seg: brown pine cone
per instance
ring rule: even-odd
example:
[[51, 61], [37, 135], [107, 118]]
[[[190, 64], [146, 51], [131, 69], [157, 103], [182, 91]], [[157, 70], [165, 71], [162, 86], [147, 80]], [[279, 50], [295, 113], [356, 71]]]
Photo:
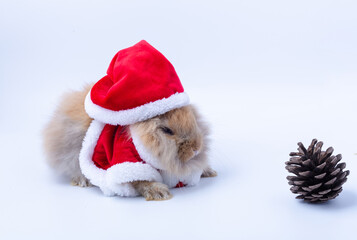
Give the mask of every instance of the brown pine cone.
[[298, 143], [298, 152], [294, 152], [290, 153], [291, 159], [285, 163], [286, 169], [291, 173], [295, 174], [297, 176], [288, 176], [289, 184], [293, 186], [290, 189], [293, 193], [298, 194], [297, 199], [302, 199], [309, 202], [324, 202], [336, 198], [342, 190], [342, 186], [347, 180], [347, 176], [351, 173], [347, 170], [343, 171], [347, 164], [343, 163], [336, 164], [343, 158], [341, 154], [334, 156], [332, 147], [330, 147], [325, 151], [321, 151], [323, 142], [319, 142], [315, 139], [313, 139], [311, 144], [307, 150], [301, 142]]

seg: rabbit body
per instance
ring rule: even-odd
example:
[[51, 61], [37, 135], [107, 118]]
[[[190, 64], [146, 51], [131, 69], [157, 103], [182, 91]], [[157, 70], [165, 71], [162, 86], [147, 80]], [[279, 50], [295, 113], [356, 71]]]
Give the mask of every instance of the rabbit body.
[[[144, 147], [139, 152], [144, 151], [156, 160], [153, 167], [160, 169], [163, 182], [153, 181], [136, 181], [128, 183], [137, 193], [142, 195], [148, 200], [164, 200], [172, 197], [169, 191], [169, 187], [175, 186], [176, 182], [182, 179], [196, 177], [211, 177], [216, 176], [216, 172], [209, 167], [207, 159], [208, 141], [209, 130], [207, 124], [204, 122], [194, 106], [190, 105], [172, 110], [166, 113], [141, 122], [136, 123], [128, 126], [128, 135], [136, 141], [140, 141], [140, 145]], [[90, 181], [83, 175], [79, 162], [79, 157], [82, 147], [82, 143], [91, 124], [92, 120], [85, 111], [84, 106], [84, 101], [92, 85], [88, 85], [81, 91], [75, 91], [65, 94], [62, 99], [52, 118], [43, 131], [45, 155], [48, 162], [58, 173], [68, 176], [71, 180], [73, 185], [78, 185], [83, 187], [91, 185]]]

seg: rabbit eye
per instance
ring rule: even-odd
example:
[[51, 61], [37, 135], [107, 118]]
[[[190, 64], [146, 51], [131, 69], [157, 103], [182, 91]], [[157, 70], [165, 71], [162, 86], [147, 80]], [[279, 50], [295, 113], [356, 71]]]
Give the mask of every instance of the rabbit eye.
[[166, 127], [161, 127], [161, 130], [166, 134], [170, 135], [174, 135], [174, 133], [170, 128]]

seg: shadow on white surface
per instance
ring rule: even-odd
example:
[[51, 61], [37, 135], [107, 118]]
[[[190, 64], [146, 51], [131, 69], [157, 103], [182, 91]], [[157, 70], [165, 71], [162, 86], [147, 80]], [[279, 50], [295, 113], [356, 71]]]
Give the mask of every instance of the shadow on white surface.
[[[69, 191], [82, 191], [83, 188], [86, 191], [91, 195], [92, 194], [100, 196], [105, 197], [101, 190], [97, 186], [86, 187], [72, 186], [69, 178], [58, 174], [50, 168], [46, 177], [49, 179], [49, 185], [56, 185], [56, 187], [65, 188]], [[216, 177], [202, 178], [197, 186], [189, 187], [178, 188], [174, 188], [170, 190], [174, 195], [181, 195], [183, 196], [193, 194], [199, 194], [199, 192], [211, 191], [209, 190], [218, 186], [215, 186], [226, 181], [222, 180], [219, 176]], [[118, 198], [127, 199], [129, 200], [134, 198], [132, 197], [127, 197], [115, 196], [112, 198]], [[226, 172], [224, 177], [227, 178]], [[141, 196], [136, 198], [142, 198]]]
[[348, 190], [344, 190], [336, 199], [332, 200], [329, 201], [325, 203], [321, 203], [313, 204], [302, 201], [301, 202], [302, 205], [306, 205], [306, 207], [316, 208], [322, 210], [331, 212], [336, 211], [344, 210], [349, 208], [353, 208], [357, 206], [357, 194], [354, 192]]

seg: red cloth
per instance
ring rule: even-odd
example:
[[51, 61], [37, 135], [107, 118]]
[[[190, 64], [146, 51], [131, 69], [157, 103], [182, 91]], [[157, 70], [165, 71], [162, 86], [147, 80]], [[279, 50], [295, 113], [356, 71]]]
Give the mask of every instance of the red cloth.
[[175, 187], [176, 188], [181, 188], [186, 186], [186, 184], [185, 184], [180, 181]]
[[161, 53], [144, 40], [143, 40], [133, 46], [119, 51], [113, 58], [107, 71], [107, 75], [97, 82], [91, 90], [91, 101], [95, 104], [106, 109], [116, 111], [132, 109], [142, 105], [162, 99], [167, 98], [176, 93], [182, 93], [184, 90], [173, 66]]
[[125, 127], [119, 125], [115, 126], [107, 124], [105, 125], [99, 138], [93, 154], [92, 160], [97, 167], [105, 170], [114, 165], [119, 163], [128, 162], [143, 162], [138, 153]]
[[[107, 124], [104, 127], [97, 142], [93, 155], [92, 159], [95, 165], [99, 168], [106, 170], [114, 165], [126, 162], [134, 162], [132, 163], [141, 162], [146, 164], [140, 157], [127, 131], [127, 127], [118, 125], [116, 126]], [[187, 185], [180, 182], [174, 188], [181, 188]]]

